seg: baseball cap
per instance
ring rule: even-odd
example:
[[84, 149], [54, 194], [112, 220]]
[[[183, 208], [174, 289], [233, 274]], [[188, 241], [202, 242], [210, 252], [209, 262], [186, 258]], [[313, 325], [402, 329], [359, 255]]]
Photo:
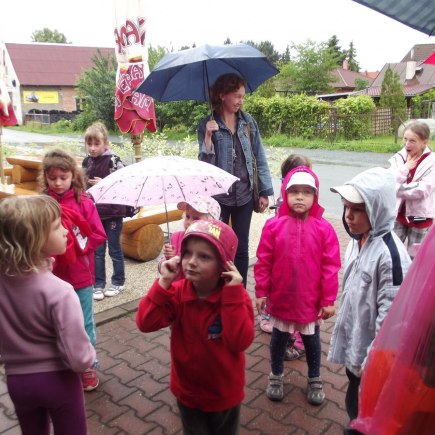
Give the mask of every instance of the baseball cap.
[[219, 220], [220, 216], [221, 210], [219, 203], [213, 198], [208, 196], [199, 195], [194, 198], [184, 201], [177, 203], [177, 209], [185, 211], [188, 204], [195, 210], [199, 213], [210, 214], [211, 217], [216, 220]]
[[232, 228], [223, 222], [218, 220], [198, 220], [191, 224], [186, 230], [182, 240], [181, 253], [183, 254], [185, 248], [186, 240], [190, 237], [194, 236], [202, 238], [208, 241], [217, 249], [223, 265], [226, 266], [226, 261], [230, 260], [233, 261], [237, 250], [238, 243], [238, 239]]
[[296, 185], [306, 185], [312, 187], [317, 193], [317, 188], [316, 186], [314, 177], [309, 173], [304, 171], [298, 171], [300, 172], [295, 172], [291, 177], [287, 184], [286, 189], [286, 190], [290, 188], [291, 186]]
[[352, 203], [356, 204], [360, 204], [365, 202], [364, 200], [358, 191], [353, 185], [349, 184], [343, 184], [345, 185], [332, 187], [330, 189], [332, 192], [340, 194], [344, 199]]

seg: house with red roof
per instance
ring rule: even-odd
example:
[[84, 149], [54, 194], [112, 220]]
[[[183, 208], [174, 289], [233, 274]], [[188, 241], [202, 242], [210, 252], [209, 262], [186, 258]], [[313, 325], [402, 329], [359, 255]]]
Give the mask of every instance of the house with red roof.
[[93, 58], [99, 50], [102, 56], [114, 55], [114, 48], [76, 46], [71, 44], [37, 43], [22, 44], [18, 43], [0, 43], [0, 78], [5, 84], [11, 98], [13, 107], [20, 125], [26, 114], [32, 111], [54, 111], [77, 112], [80, 108], [80, 100], [77, 94], [76, 83], [83, 71], [93, 66]]

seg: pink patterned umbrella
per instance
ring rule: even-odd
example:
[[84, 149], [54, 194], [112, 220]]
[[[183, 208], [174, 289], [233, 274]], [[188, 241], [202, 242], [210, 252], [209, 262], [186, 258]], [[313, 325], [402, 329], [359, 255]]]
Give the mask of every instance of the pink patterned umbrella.
[[[161, 156], [148, 158], [115, 171], [88, 190], [96, 203], [123, 204], [135, 207], [164, 204], [167, 214], [167, 204], [176, 203], [197, 197], [199, 195], [210, 196], [227, 193], [231, 186], [238, 178], [216, 166], [198, 160], [188, 159], [176, 156]], [[168, 232], [169, 234], [169, 226], [167, 220]]]
[[238, 178], [214, 165], [202, 161], [174, 156], [160, 156], [148, 158], [136, 163], [127, 166], [114, 172], [89, 189], [88, 191], [97, 203], [125, 204], [136, 207], [180, 202], [201, 195], [210, 196], [225, 193]]

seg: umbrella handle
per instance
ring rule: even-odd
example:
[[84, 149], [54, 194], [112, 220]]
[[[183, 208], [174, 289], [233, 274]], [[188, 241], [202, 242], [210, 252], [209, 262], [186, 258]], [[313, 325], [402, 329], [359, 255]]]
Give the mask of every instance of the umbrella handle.
[[206, 62], [203, 63], [204, 67], [204, 73], [206, 80], [207, 87], [207, 91], [209, 106], [211, 113], [211, 120], [214, 120], [213, 109], [211, 100], [210, 89], [208, 73], [207, 65]]

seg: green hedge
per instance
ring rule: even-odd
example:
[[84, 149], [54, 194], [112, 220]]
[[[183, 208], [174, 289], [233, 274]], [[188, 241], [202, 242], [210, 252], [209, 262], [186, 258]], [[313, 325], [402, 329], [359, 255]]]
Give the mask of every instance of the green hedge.
[[[254, 95], [247, 95], [245, 100], [244, 109], [252, 115], [258, 123], [262, 136], [266, 137], [279, 134], [283, 134], [292, 137], [299, 137], [307, 139], [318, 138], [328, 138], [332, 132], [334, 136], [341, 135], [347, 139], [359, 139], [367, 136], [371, 123], [371, 115], [375, 108], [372, 98], [365, 95], [339, 99], [332, 104], [319, 100], [315, 97], [302, 94], [287, 97], [275, 96], [270, 98], [258, 97]], [[209, 104], [190, 101], [182, 101], [178, 102], [162, 103], [156, 102], [155, 106], [158, 125], [159, 130], [185, 128], [187, 133], [195, 135], [198, 124], [203, 117], [210, 113]]]

